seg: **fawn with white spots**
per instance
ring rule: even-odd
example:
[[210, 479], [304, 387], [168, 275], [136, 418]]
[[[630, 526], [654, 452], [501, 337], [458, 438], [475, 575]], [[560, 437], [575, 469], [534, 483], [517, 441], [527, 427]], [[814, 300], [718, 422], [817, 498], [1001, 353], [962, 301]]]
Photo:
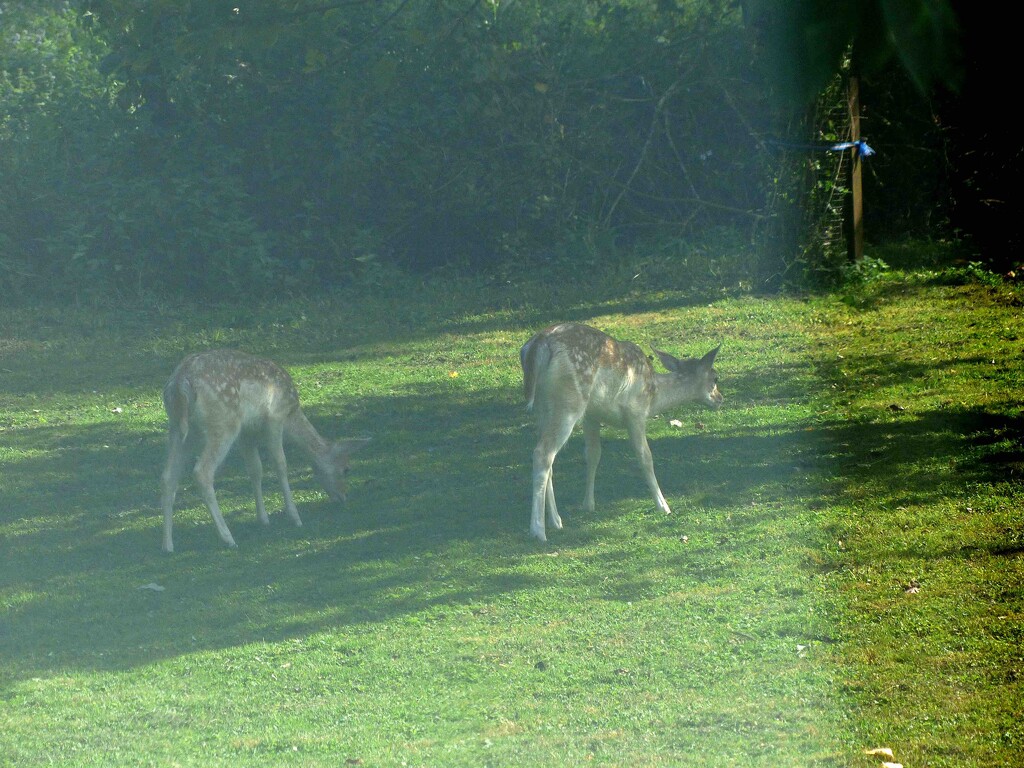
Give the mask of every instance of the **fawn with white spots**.
[[713, 363], [721, 344], [700, 358], [678, 359], [665, 352], [653, 350], [669, 373], [657, 373], [639, 347], [629, 342], [618, 341], [600, 331], [585, 325], [569, 323], [552, 326], [534, 335], [520, 350], [527, 408], [536, 411], [540, 438], [533, 453], [533, 484], [531, 534], [545, 542], [545, 510], [554, 529], [563, 528], [556, 505], [552, 479], [553, 462], [577, 423], [582, 423], [585, 445], [587, 476], [584, 506], [587, 511], [594, 511], [594, 483], [601, 454], [600, 429], [602, 424], [626, 428], [658, 510], [671, 512], [655, 476], [651, 452], [646, 437], [646, 422], [650, 417], [686, 402], [697, 402], [717, 410], [723, 401]]
[[264, 524], [269, 524], [262, 493], [262, 466], [259, 449], [261, 443], [267, 450], [281, 484], [286, 512], [298, 527], [302, 524], [289, 487], [283, 441], [285, 437], [302, 448], [311, 459], [317, 480], [334, 500], [345, 501], [345, 480], [350, 454], [364, 445], [369, 439], [351, 439], [330, 443], [321, 436], [301, 411], [298, 394], [290, 375], [275, 363], [237, 351], [217, 350], [188, 355], [177, 367], [164, 388], [163, 399], [169, 422], [169, 451], [162, 478], [163, 550], [173, 553], [172, 514], [177, 489], [186, 459], [198, 450], [194, 476], [203, 499], [212, 516], [221, 539], [230, 547], [236, 544], [222, 516], [213, 487], [214, 475], [233, 445], [238, 442], [253, 485], [258, 519]]

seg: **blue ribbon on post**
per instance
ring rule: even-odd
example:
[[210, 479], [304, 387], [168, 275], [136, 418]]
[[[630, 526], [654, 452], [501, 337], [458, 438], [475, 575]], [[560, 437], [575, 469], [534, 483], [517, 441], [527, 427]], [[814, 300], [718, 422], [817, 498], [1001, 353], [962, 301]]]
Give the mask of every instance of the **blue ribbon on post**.
[[855, 142], [851, 141], [828, 144], [805, 144], [786, 142], [773, 139], [766, 139], [765, 143], [791, 150], [830, 151], [841, 152], [850, 149], [855, 149], [856, 157], [869, 157], [877, 153], [868, 145], [865, 139], [861, 139]]
[[843, 142], [832, 145], [827, 149], [830, 151], [844, 151], [848, 149], [855, 149], [855, 155], [859, 157], [868, 157], [876, 153], [863, 138], [855, 142]]

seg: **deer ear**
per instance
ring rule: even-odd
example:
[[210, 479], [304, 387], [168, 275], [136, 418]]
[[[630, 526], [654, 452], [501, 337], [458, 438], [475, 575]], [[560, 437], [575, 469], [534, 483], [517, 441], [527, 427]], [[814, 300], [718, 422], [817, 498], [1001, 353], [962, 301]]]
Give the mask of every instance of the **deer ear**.
[[702, 364], [709, 366], [713, 365], [714, 360], [722, 345], [720, 344], [713, 349], [706, 353], [701, 360]]
[[676, 357], [652, 347], [652, 351], [657, 355], [662, 364], [668, 371], [675, 372], [678, 370], [679, 365], [679, 361]]

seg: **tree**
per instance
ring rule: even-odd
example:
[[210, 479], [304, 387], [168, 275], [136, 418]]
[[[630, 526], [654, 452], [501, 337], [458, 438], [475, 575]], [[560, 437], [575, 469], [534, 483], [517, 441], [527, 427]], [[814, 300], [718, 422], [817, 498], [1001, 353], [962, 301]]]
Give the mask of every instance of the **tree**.
[[814, 99], [834, 75], [842, 70], [845, 59], [858, 75], [869, 76], [883, 72], [895, 59], [924, 93], [936, 85], [956, 89], [963, 80], [963, 70], [960, 49], [960, 30], [951, 0], [741, 0], [746, 24], [757, 33], [772, 82], [781, 97], [792, 104], [803, 105]]

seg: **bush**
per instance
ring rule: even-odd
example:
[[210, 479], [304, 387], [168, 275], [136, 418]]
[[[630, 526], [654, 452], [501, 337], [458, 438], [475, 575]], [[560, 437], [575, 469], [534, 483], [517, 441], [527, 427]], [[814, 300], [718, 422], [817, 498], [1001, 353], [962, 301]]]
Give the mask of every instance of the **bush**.
[[841, 83], [824, 93], [819, 115], [797, 119], [775, 110], [737, 6], [730, 2], [522, 2], [494, 4], [384, 2], [317, 7], [165, 0], [158, 9], [127, 0], [90, 0], [82, 3], [0, 4], [6, 15], [0, 61], [0, 169], [9, 183], [0, 192], [0, 286], [24, 296], [187, 294], [230, 297], [374, 280], [397, 269], [416, 274], [451, 267], [484, 275], [555, 265], [577, 274], [609, 259], [613, 270], [764, 288], [838, 275], [845, 258], [840, 220], [846, 193], [840, 157], [777, 151], [770, 137], [843, 138]]

